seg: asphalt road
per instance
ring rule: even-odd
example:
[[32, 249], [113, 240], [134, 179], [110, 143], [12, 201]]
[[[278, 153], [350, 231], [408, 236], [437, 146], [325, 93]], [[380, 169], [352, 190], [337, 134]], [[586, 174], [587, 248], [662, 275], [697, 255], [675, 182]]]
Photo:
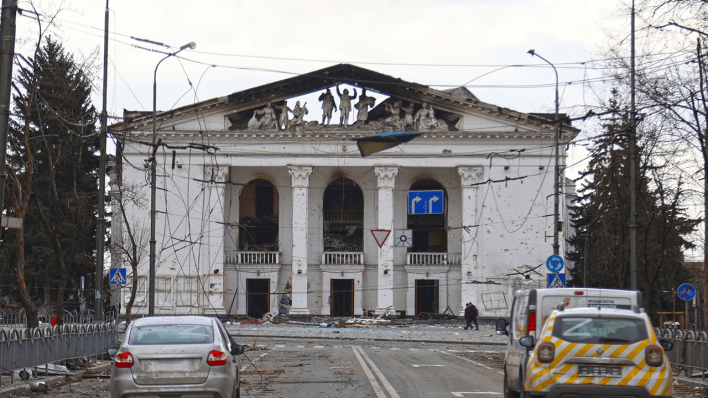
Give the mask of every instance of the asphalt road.
[[317, 396], [395, 398], [422, 397], [500, 397], [502, 393], [502, 350], [483, 346], [454, 346], [380, 342], [362, 342], [291, 341], [268, 341], [247, 353], [253, 364], [243, 361], [242, 395], [249, 397], [298, 397]]

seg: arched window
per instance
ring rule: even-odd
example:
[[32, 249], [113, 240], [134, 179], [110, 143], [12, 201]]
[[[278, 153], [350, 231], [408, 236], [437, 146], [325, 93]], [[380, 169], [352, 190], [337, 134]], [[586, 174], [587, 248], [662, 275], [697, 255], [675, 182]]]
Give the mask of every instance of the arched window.
[[443, 191], [443, 214], [408, 214], [407, 223], [407, 228], [412, 230], [413, 234], [413, 246], [407, 250], [413, 252], [447, 252], [447, 196], [446, 192], [441, 184], [434, 180], [427, 179], [418, 181], [411, 186], [410, 191]]
[[239, 250], [246, 251], [278, 251], [278, 229], [279, 225], [278, 208], [279, 202], [277, 189], [269, 181], [262, 179], [255, 179], [243, 187], [239, 199]]
[[328, 185], [324, 193], [323, 199], [324, 225], [324, 252], [363, 252], [363, 234], [364, 204], [363, 193], [355, 182], [346, 178], [339, 178]]

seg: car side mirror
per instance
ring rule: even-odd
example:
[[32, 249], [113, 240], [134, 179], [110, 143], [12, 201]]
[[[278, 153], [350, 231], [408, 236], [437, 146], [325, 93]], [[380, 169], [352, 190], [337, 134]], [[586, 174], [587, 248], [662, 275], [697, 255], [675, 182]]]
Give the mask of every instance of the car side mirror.
[[526, 336], [519, 339], [519, 344], [524, 347], [529, 348], [530, 348], [534, 347], [535, 343], [535, 341], [534, 336]]
[[507, 332], [507, 327], [509, 323], [506, 319], [502, 318], [499, 318], [496, 322], [496, 331], [497, 335], [509, 335], [508, 330]]
[[672, 341], [666, 340], [659, 340], [660, 345], [663, 347], [666, 352], [673, 350], [674, 344]]
[[107, 348], [107, 354], [110, 358], [114, 358], [116, 354], [119, 350], [119, 348], [117, 347]]
[[241, 345], [234, 344], [232, 345], [231, 354], [234, 355], [240, 355], [244, 354], [245, 350], [245, 346]]

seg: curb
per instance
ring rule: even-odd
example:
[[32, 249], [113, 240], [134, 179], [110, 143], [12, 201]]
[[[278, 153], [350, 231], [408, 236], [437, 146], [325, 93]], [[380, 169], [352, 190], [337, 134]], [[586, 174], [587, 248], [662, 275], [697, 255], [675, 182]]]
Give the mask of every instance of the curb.
[[[86, 370], [83, 370], [69, 374], [53, 376], [41, 378], [49, 386], [68, 381], [81, 378], [85, 374], [90, 371], [93, 372], [101, 372], [111, 368], [112, 364], [113, 363], [109, 362], [104, 364], [92, 367]], [[23, 384], [0, 389], [0, 397], [4, 398], [19, 394], [24, 393], [29, 391], [29, 383]], [[40, 378], [34, 379], [39, 380]]]
[[383, 338], [367, 338], [345, 337], [334, 337], [324, 336], [314, 337], [298, 336], [276, 335], [270, 335], [236, 334], [229, 332], [229, 335], [233, 337], [247, 337], [270, 338], [292, 339], [329, 340], [368, 341], [386, 341], [393, 342], [418, 343], [450, 344], [467, 345], [481, 345], [506, 346], [507, 342], [465, 341], [453, 341], [420, 339], [416, 340], [389, 339]]

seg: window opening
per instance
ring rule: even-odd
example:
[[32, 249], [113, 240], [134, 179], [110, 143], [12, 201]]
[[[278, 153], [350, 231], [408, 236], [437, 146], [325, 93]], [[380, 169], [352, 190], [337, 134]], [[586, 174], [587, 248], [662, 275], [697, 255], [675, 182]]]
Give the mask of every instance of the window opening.
[[363, 244], [364, 208], [363, 194], [360, 188], [354, 181], [344, 178], [340, 178], [329, 184], [324, 193], [323, 200], [323, 208], [324, 252], [363, 252]]
[[415, 183], [411, 186], [410, 191], [442, 190], [444, 198], [443, 209], [443, 214], [408, 214], [407, 221], [408, 229], [411, 229], [413, 234], [413, 246], [407, 249], [410, 252], [418, 253], [433, 252], [447, 252], [447, 194], [442, 185], [434, 180], [422, 180]]
[[262, 179], [257, 179], [244, 186], [239, 199], [239, 250], [244, 251], [278, 251], [279, 220], [278, 211], [279, 200], [277, 189], [269, 181]]

